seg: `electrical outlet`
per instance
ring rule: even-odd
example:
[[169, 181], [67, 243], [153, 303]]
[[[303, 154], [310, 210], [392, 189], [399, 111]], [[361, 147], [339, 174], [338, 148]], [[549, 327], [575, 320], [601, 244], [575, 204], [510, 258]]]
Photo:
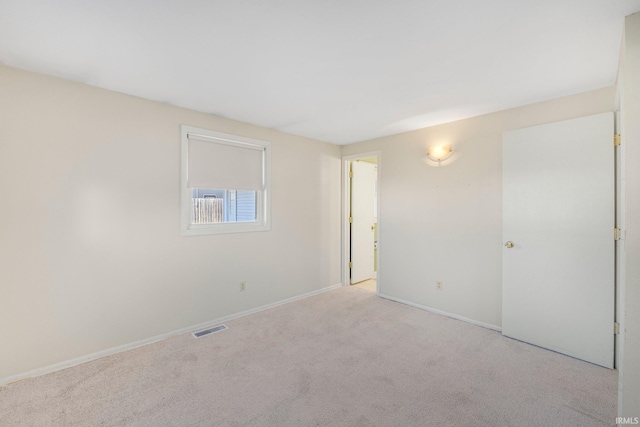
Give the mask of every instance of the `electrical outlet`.
[[443, 285], [442, 281], [436, 281], [436, 288], [437, 290], [441, 290], [443, 289]]
[[246, 282], [242, 281], [241, 283], [240, 281], [240, 292], [242, 292], [246, 291]]

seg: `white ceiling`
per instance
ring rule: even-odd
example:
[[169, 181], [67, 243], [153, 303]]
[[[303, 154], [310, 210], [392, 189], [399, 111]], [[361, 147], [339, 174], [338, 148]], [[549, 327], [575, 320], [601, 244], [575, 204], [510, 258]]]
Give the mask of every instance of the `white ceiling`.
[[345, 144], [433, 125], [611, 85], [615, 82], [624, 16], [640, 10], [639, 0], [181, 0], [0, 0], [0, 62], [7, 65], [57, 76], [116, 91], [160, 101], [334, 143]]

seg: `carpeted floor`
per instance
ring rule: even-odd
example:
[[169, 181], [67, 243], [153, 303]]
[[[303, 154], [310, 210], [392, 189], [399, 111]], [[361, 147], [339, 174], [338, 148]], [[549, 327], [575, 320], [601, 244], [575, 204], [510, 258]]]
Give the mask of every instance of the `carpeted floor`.
[[345, 287], [225, 323], [230, 329], [198, 339], [186, 334], [44, 376], [0, 387], [0, 426], [12, 426], [493, 426], [613, 426], [616, 414], [617, 372], [506, 338], [493, 331], [385, 300], [359, 288]]
[[354, 284], [350, 286], [366, 290], [370, 292], [374, 292], [374, 294], [377, 290], [377, 288], [376, 279], [370, 279]]

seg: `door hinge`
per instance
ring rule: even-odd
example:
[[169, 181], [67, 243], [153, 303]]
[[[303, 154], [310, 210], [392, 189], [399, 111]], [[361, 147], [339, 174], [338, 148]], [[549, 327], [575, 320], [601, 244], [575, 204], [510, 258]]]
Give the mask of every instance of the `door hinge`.
[[620, 334], [620, 324], [618, 322], [614, 322], [614, 334], [616, 335]]
[[349, 268], [351, 269], [353, 266], [352, 262], [349, 262]]
[[351, 216], [349, 216], [349, 223], [353, 223], [353, 217]]
[[349, 177], [352, 178], [353, 178], [353, 171], [349, 171]]
[[621, 135], [619, 134], [615, 134], [614, 137], [614, 147], [620, 146], [621, 144]]
[[618, 228], [614, 228], [614, 240], [616, 240], [616, 241], [621, 239], [621, 230]]

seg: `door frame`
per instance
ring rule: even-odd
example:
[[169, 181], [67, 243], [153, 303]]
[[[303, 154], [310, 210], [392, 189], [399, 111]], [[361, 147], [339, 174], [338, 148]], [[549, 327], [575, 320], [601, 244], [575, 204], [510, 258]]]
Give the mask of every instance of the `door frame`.
[[[614, 286], [615, 290], [614, 305], [614, 311], [615, 321], [620, 330], [619, 333], [614, 335], [614, 369], [619, 369], [621, 365], [621, 356], [623, 353], [623, 341], [620, 335], [624, 333], [622, 325], [623, 323], [623, 315], [622, 310], [624, 306], [625, 294], [624, 284], [626, 280], [626, 265], [624, 259], [626, 222], [625, 201], [625, 182], [623, 178], [625, 175], [625, 164], [624, 160], [625, 144], [623, 143], [614, 147], [615, 199], [615, 227], [621, 230], [621, 234], [620, 239], [615, 241], [615, 273]], [[623, 118], [618, 105], [614, 112], [614, 133], [624, 139], [622, 132]], [[616, 104], [620, 104], [620, 99], [616, 99]]]
[[377, 193], [376, 197], [377, 201], [377, 250], [375, 255], [376, 271], [376, 295], [379, 296], [381, 287], [380, 283], [381, 225], [380, 211], [381, 193], [381, 151], [372, 151], [342, 157], [342, 209], [341, 232], [341, 278], [342, 286], [350, 286], [349, 268], [350, 256], [350, 225], [349, 221], [351, 192], [349, 174], [351, 163], [357, 160], [373, 157], [377, 157]]

